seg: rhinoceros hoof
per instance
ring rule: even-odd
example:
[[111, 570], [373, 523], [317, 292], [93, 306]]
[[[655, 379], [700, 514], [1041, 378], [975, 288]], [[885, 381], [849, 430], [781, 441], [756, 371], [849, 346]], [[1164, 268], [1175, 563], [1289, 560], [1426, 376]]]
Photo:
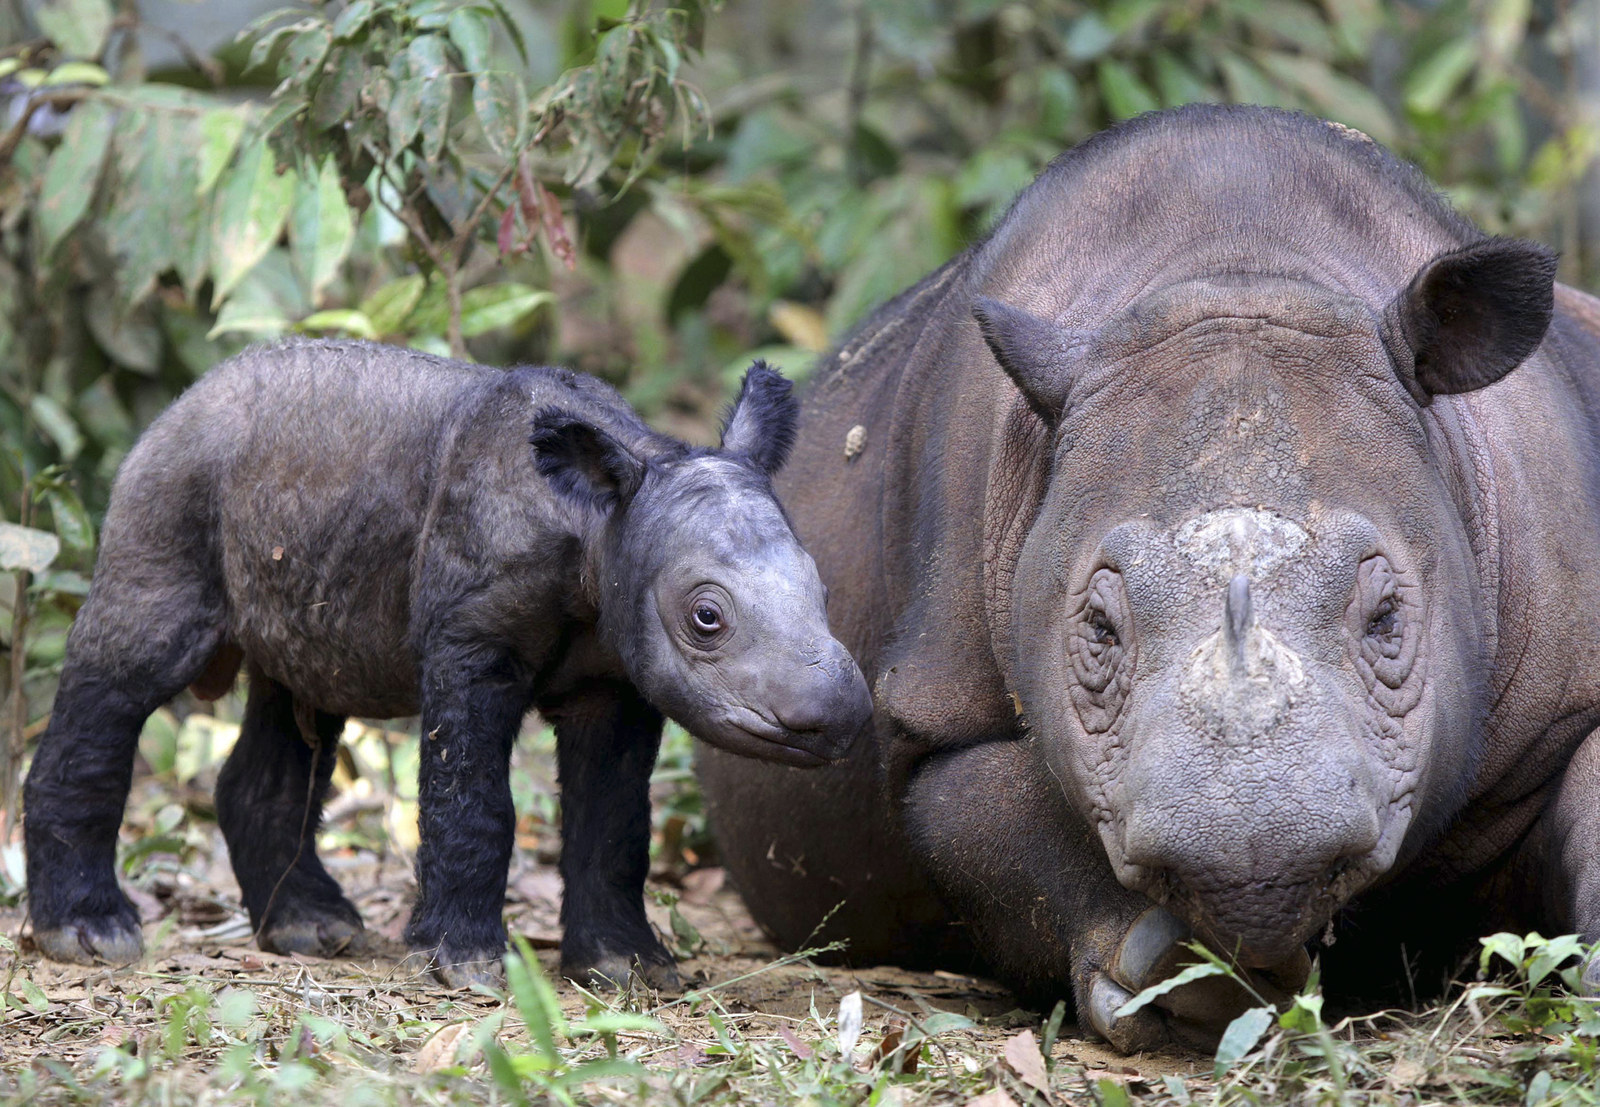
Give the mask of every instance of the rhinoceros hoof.
[[665, 950], [644, 954], [603, 953], [588, 964], [575, 964], [563, 959], [561, 970], [563, 976], [585, 986], [624, 991], [636, 985], [642, 985], [660, 991], [676, 992], [681, 987], [675, 964]]
[[428, 949], [412, 951], [402, 962], [402, 969], [420, 976], [430, 975], [445, 987], [465, 990], [477, 985], [493, 989], [502, 989], [505, 985], [505, 974], [501, 950], [481, 950], [465, 952]]
[[1600, 949], [1597, 949], [1589, 958], [1581, 978], [1581, 989], [1584, 994], [1590, 996], [1600, 996]]
[[75, 964], [124, 966], [139, 960], [143, 953], [142, 933], [136, 923], [114, 916], [71, 921], [60, 926], [35, 930], [33, 938], [35, 944], [45, 956], [53, 960]]
[[353, 948], [364, 933], [363, 924], [354, 906], [342, 901], [340, 903], [314, 909], [300, 908], [291, 913], [281, 913], [263, 928], [258, 937], [258, 944], [264, 951], [280, 954], [297, 954], [328, 958], [358, 951]]

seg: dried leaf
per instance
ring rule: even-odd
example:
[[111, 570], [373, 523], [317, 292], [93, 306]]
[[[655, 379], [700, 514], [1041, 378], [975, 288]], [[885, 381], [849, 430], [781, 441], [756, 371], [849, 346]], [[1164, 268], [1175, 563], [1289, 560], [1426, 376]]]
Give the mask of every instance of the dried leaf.
[[467, 1022], [449, 1024], [442, 1028], [423, 1044], [413, 1059], [411, 1069], [415, 1073], [422, 1074], [431, 1073], [452, 1066], [455, 1062], [458, 1043], [470, 1026]]
[[708, 905], [723, 887], [726, 879], [726, 870], [717, 866], [692, 871], [684, 876], [682, 880], [683, 892], [682, 899], [684, 903], [699, 905]]
[[779, 1029], [780, 1035], [795, 1055], [802, 1061], [810, 1060], [814, 1056], [815, 1050], [803, 1041], [786, 1025], [782, 1025]]
[[1048, 1094], [1049, 1084], [1044, 1059], [1032, 1030], [1023, 1029], [1005, 1043], [1004, 1059], [1022, 1081], [1040, 1091]]
[[995, 1088], [969, 1101], [966, 1107], [1016, 1107], [1015, 1101], [1003, 1090], [999, 1088]]
[[[906, 1025], [905, 1020], [897, 1017], [888, 1020], [885, 1035], [873, 1052], [870, 1062], [880, 1066], [891, 1060], [903, 1044]], [[918, 1064], [918, 1050], [909, 1048], [894, 1063], [894, 1071], [904, 1074], [910, 1074], [916, 1072]]]

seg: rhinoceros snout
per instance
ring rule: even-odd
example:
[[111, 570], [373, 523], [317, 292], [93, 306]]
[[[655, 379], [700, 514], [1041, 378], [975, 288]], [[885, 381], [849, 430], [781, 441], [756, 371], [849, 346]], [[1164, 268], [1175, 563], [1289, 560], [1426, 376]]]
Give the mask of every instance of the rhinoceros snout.
[[1182, 829], [1180, 819], [1130, 818], [1121, 871], [1125, 882], [1180, 916], [1214, 948], [1236, 955], [1247, 968], [1278, 964], [1320, 929], [1345, 902], [1383, 868], [1378, 859], [1380, 829], [1376, 811], [1352, 806], [1343, 811], [1325, 811], [1315, 818], [1302, 812], [1305, 823], [1292, 828], [1270, 821], [1254, 830], [1221, 828], [1209, 834], [1195, 828]]
[[808, 669], [809, 679], [795, 680], [782, 688], [771, 706], [774, 717], [786, 730], [805, 739], [805, 748], [823, 758], [834, 761], [846, 754], [857, 736], [867, 728], [873, 709], [870, 691], [860, 670], [844, 647], [835, 641]]

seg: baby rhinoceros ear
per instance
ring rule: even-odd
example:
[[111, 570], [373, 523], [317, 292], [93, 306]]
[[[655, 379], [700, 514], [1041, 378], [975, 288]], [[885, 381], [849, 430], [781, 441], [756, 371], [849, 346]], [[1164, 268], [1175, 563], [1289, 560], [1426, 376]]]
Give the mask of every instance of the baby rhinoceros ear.
[[726, 417], [721, 444], [723, 452], [744, 456], [769, 476], [776, 473], [787, 459], [797, 437], [798, 403], [793, 396], [791, 383], [763, 361], [757, 359], [747, 371], [738, 396]]
[[647, 464], [610, 434], [557, 408], [546, 408], [535, 414], [530, 442], [536, 467], [559, 495], [604, 514], [626, 505], [638, 490], [644, 479]]

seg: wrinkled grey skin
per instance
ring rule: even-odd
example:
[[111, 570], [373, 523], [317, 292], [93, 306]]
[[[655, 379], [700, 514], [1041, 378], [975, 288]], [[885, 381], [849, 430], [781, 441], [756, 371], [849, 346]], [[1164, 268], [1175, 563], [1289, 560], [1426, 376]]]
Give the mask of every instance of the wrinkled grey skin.
[[1477, 934], [1528, 926], [1600, 940], [1600, 527], [1600, 301], [1558, 285], [1542, 248], [1485, 237], [1450, 211], [1412, 171], [1348, 128], [1264, 109], [1203, 107], [1146, 117], [1093, 139], [1046, 170], [986, 240], [881, 310], [818, 369], [782, 495], [832, 594], [831, 620], [875, 687], [877, 741], [812, 777], [705, 754], [699, 760], [709, 809], [729, 870], [761, 925], [792, 947], [838, 907], [815, 939], [848, 938], [852, 960], [984, 966], [1045, 1003], [1070, 993], [1082, 1023], [1127, 1050], [1212, 1038], [1247, 1000], [1229, 985], [1182, 988], [1129, 1018], [1113, 1014], [1131, 994], [1173, 972], [1192, 936], [1238, 958], [1270, 996], [1301, 983], [1319, 938], [1330, 990], [1394, 1000], [1455, 970]]
[[[641, 904], [649, 835], [648, 782], [665, 713], [725, 751], [808, 767], [841, 755], [871, 716], [867, 686], [849, 655], [827, 629], [824, 589], [768, 483], [788, 452], [795, 417], [786, 382], [760, 365], [751, 369], [717, 450], [697, 450], [650, 430], [608, 385], [562, 369], [502, 371], [365, 343], [297, 342], [250, 350], [211, 371], [150, 426], [118, 473], [90, 594], [72, 629], [57, 705], [26, 785], [30, 904], [38, 947], [57, 960], [127, 962], [140, 954], [139, 924], [110, 867], [140, 726], [149, 712], [187, 685], [220, 696], [244, 660], [252, 681], [244, 732], [218, 782], [218, 814], [261, 945], [284, 952], [338, 953], [361, 931], [359, 916], [299, 837], [313, 770], [320, 772], [309, 825], [314, 830], [334, 758], [331, 747], [312, 760], [301, 737], [335, 743], [345, 717], [423, 716], [418, 899], [406, 936], [454, 984], [490, 975], [506, 944], [501, 914], [514, 825], [506, 763], [524, 713], [535, 706], [556, 727], [563, 799], [563, 971], [620, 982], [639, 970], [654, 984], [673, 983], [672, 959], [651, 931]], [[710, 632], [694, 621], [714, 609]]]

